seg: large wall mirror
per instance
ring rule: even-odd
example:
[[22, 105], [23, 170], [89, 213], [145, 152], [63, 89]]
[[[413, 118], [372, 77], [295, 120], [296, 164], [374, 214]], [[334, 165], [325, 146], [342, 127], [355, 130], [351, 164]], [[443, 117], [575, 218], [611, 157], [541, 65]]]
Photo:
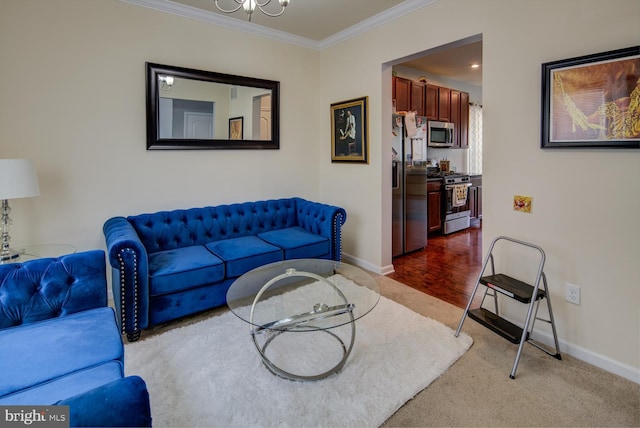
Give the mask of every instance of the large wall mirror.
[[150, 63], [146, 63], [147, 93], [147, 149], [279, 149], [279, 82], [267, 80]]

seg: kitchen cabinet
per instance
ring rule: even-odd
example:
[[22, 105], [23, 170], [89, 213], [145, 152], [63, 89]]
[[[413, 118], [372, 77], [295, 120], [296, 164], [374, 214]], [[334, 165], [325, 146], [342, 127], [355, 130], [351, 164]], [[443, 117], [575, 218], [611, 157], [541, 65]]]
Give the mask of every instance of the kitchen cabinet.
[[439, 87], [438, 90], [438, 120], [444, 122], [450, 122], [451, 117], [450, 113], [451, 99], [451, 91], [449, 88]]
[[465, 92], [460, 92], [460, 121], [458, 129], [459, 129], [459, 147], [466, 150], [469, 146], [468, 136], [469, 120], [469, 94]]
[[450, 122], [455, 124], [454, 141], [453, 148], [468, 149], [469, 103], [469, 93], [439, 86], [427, 84], [400, 77], [393, 76], [392, 96], [395, 101], [396, 111], [416, 111], [418, 116], [426, 116], [427, 120]]
[[440, 231], [442, 227], [442, 207], [441, 203], [442, 195], [442, 180], [427, 181], [427, 197], [428, 203], [427, 207], [428, 211], [427, 220], [427, 229], [428, 233]]
[[449, 121], [455, 125], [454, 129], [453, 144], [453, 148], [459, 148], [460, 146], [460, 91], [454, 90], [450, 90], [450, 119]]
[[404, 78], [395, 76], [397, 77], [393, 77], [392, 94], [393, 99], [395, 100], [397, 112], [406, 111], [416, 111], [418, 116], [424, 116], [425, 102], [425, 84], [421, 82], [417, 82]]
[[468, 190], [468, 196], [467, 205], [470, 212], [470, 216], [471, 220], [482, 220], [482, 176], [471, 176], [471, 186]]
[[459, 148], [468, 149], [468, 134], [469, 112], [469, 97], [468, 93], [455, 90], [450, 90], [450, 122], [455, 125], [454, 138], [454, 148]]
[[393, 92], [392, 96], [395, 101], [396, 105], [396, 111], [410, 111], [410, 94], [411, 80], [403, 78], [394, 76], [393, 79], [392, 92]]
[[425, 90], [425, 115], [427, 120], [431, 120], [438, 121], [438, 87], [436, 86], [427, 84]]
[[425, 114], [424, 107], [425, 109], [425, 84], [421, 82], [413, 82], [412, 80], [410, 87], [410, 111], [417, 111], [416, 116], [424, 116]]

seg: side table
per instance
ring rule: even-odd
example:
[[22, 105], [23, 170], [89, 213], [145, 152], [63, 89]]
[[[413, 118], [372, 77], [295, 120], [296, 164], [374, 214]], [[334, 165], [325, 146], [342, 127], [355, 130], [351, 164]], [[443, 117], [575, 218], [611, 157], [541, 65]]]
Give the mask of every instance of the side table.
[[74, 246], [66, 244], [35, 244], [37, 245], [18, 246], [16, 250], [20, 253], [17, 258], [1, 261], [0, 264], [18, 263], [41, 258], [56, 257], [68, 254], [74, 253], [78, 250]]

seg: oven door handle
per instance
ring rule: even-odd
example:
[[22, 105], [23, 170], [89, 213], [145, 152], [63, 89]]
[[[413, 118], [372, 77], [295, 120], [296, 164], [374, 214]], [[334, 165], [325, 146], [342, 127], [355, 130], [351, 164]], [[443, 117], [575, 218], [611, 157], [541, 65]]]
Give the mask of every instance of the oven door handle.
[[446, 190], [452, 189], [460, 185], [464, 185], [468, 187], [471, 187], [472, 185], [472, 183], [460, 183], [458, 184], [448, 184], [444, 186]]

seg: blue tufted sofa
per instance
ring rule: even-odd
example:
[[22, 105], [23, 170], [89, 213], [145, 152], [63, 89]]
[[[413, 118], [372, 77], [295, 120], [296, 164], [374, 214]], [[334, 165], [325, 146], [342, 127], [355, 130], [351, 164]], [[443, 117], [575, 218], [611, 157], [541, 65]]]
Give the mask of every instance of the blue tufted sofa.
[[0, 405], [43, 406], [58, 405], [69, 406], [70, 426], [151, 426], [149, 397], [144, 380], [137, 376], [124, 377], [124, 352], [122, 339], [116, 322], [114, 310], [107, 306], [107, 288], [105, 254], [101, 249], [63, 256], [56, 259], [51, 258], [0, 265]]
[[289, 198], [160, 212], [108, 219], [103, 227], [112, 273], [112, 286], [121, 329], [130, 341], [138, 340], [143, 329], [168, 321], [226, 304], [226, 292], [233, 281], [246, 272], [258, 266], [287, 259], [308, 258], [341, 259], [341, 228], [346, 220], [346, 212], [341, 208], [295, 197]]

